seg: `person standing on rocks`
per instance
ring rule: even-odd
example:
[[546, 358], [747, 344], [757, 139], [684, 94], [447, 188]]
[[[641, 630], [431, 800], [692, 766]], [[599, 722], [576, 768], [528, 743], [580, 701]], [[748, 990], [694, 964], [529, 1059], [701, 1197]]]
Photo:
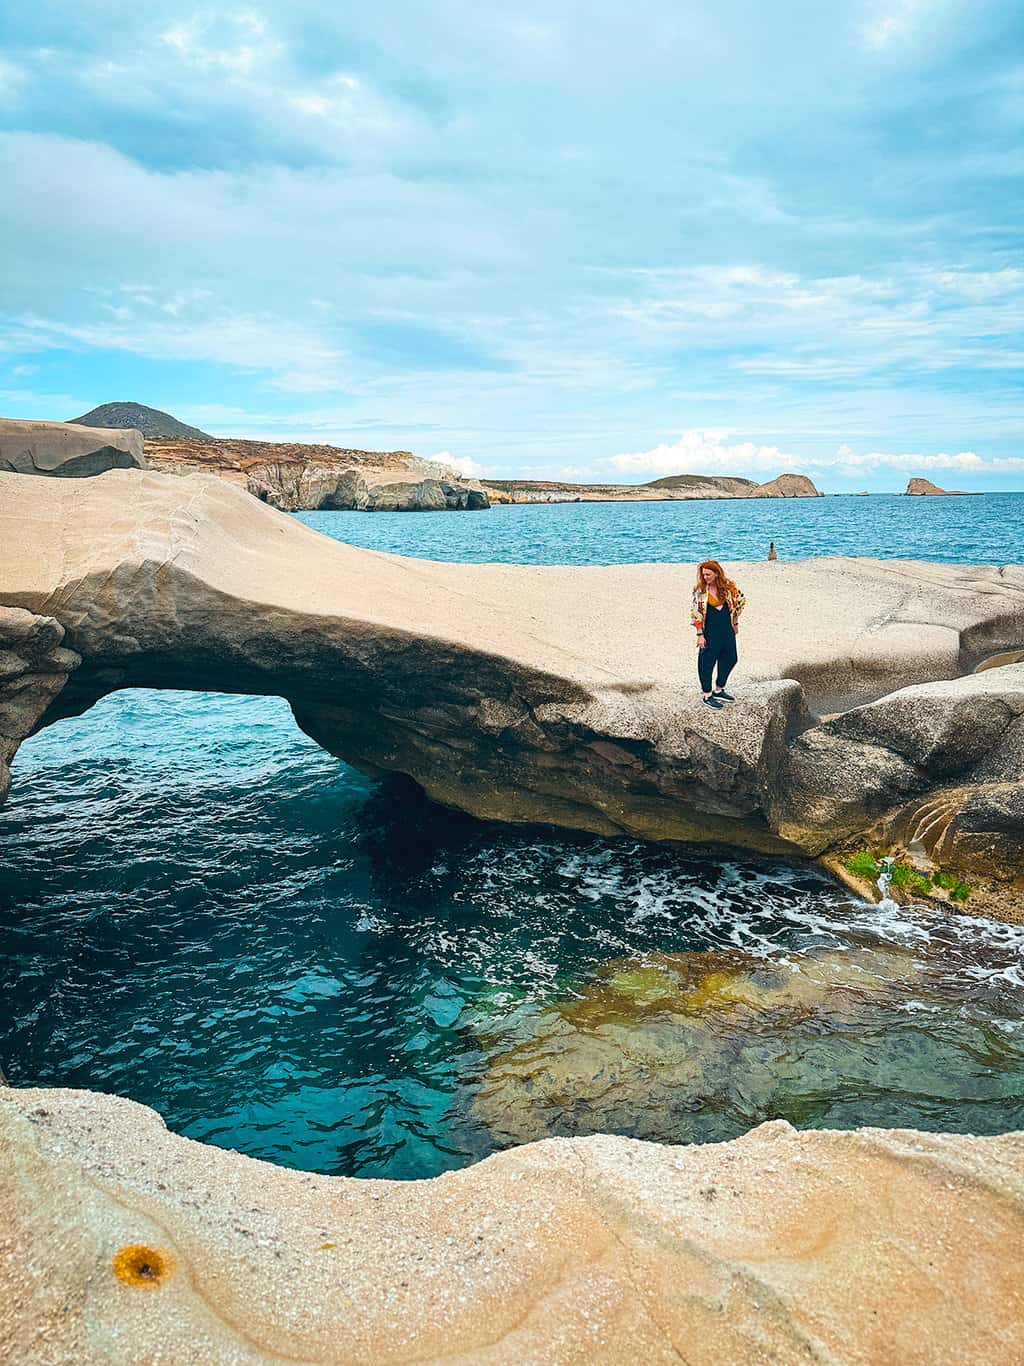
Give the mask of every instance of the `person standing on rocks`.
[[[722, 708], [723, 703], [735, 700], [724, 688], [737, 661], [736, 637], [739, 618], [745, 604], [744, 595], [716, 560], [706, 560], [699, 565], [692, 599], [691, 622], [697, 632], [698, 670], [704, 705], [717, 710]], [[713, 687], [712, 677], [717, 665], [717, 679]]]

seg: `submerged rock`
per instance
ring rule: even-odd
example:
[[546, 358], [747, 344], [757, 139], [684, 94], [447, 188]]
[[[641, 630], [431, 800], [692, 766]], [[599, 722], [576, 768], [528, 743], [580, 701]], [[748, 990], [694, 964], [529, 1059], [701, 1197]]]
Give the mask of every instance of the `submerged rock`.
[[[861, 1028], [879, 1024], [881, 1007], [897, 1004], [920, 971], [911, 952], [891, 948], [884, 951], [864, 949], [771, 962], [743, 952], [665, 954], [605, 965], [579, 995], [545, 1008], [524, 1026], [526, 1037], [495, 1053], [495, 1038], [484, 1038], [492, 1057], [473, 1104], [473, 1113], [502, 1144], [609, 1131], [684, 1142], [729, 1138], [762, 1119], [783, 1115], [802, 1122], [826, 1117], [842, 1069], [884, 1081], [885, 1049], [867, 1069], [856, 1062], [863, 1048]], [[916, 1067], [925, 1066], [926, 1041]]]

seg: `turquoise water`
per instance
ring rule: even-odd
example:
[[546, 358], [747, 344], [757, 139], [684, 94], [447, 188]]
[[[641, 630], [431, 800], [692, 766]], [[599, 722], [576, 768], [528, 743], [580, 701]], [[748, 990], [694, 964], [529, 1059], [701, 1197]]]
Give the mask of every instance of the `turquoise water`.
[[434, 559], [483, 562], [603, 564], [658, 561], [761, 560], [773, 540], [781, 558], [845, 555], [980, 564], [1019, 563], [1024, 557], [1024, 492], [953, 498], [880, 495], [776, 500], [741, 500], [496, 506], [484, 512], [450, 518], [448, 514], [303, 513], [299, 519], [323, 533], [368, 548]]
[[[79, 1086], [125, 1094], [155, 1107], [177, 1132], [297, 1167], [346, 1174], [417, 1177], [462, 1165], [519, 1138], [609, 1129], [679, 1142], [731, 1137], [767, 1117], [842, 1128], [866, 1122], [993, 1133], [1024, 1125], [1024, 930], [975, 921], [862, 907], [812, 868], [539, 830], [490, 827], [431, 806], [399, 783], [376, 785], [333, 759], [298, 732], [278, 699], [139, 691], [110, 696], [85, 716], [53, 726], [22, 746], [0, 828], [0, 1061], [11, 1083]], [[834, 499], [811, 502], [507, 508], [480, 514], [308, 514], [302, 519], [365, 545], [438, 557], [580, 562], [652, 558], [695, 558], [709, 517], [720, 519], [713, 548], [725, 558], [752, 555], [772, 521], [780, 549], [809, 554], [864, 505], [887, 509], [922, 538], [899, 553], [1005, 561], [1024, 497], [960, 500]], [[695, 996], [648, 993], [651, 954], [699, 983]], [[957, 506], [983, 523], [957, 531]], [[881, 542], [827, 548], [883, 553]], [[793, 996], [791, 974], [812, 985]]]

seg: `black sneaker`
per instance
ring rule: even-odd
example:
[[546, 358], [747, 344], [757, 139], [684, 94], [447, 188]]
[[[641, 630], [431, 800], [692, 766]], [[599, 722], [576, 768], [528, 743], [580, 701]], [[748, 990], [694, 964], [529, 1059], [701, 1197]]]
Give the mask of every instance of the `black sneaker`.
[[721, 702], [717, 701], [713, 695], [708, 697], [702, 697], [702, 701], [704, 705], [716, 710], [723, 710]]
[[713, 693], [713, 697], [722, 701], [732, 702], [736, 700], [733, 696], [724, 690], [717, 690]]

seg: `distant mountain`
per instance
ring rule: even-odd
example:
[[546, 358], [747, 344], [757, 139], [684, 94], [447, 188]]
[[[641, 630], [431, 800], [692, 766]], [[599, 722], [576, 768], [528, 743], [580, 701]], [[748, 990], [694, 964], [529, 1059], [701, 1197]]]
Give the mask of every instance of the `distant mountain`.
[[215, 439], [198, 429], [181, 422], [168, 413], [135, 402], [112, 402], [98, 406], [82, 416], [71, 419], [74, 424], [94, 427], [123, 429], [130, 428], [140, 430], [145, 438], [189, 438], [209, 440]]

